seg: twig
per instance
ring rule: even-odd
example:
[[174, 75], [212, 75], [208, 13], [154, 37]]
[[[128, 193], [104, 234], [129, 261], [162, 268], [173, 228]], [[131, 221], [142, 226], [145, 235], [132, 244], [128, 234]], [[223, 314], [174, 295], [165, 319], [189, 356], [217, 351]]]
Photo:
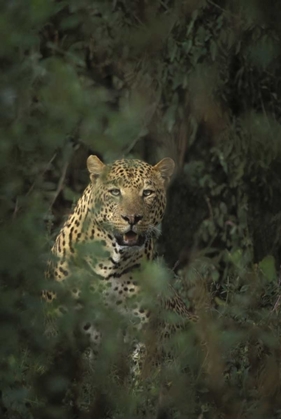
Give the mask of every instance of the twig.
[[67, 169], [69, 165], [69, 161], [68, 161], [64, 164], [61, 176], [59, 180], [58, 186], [53, 199], [50, 205], [49, 209], [51, 210], [57, 198], [63, 187], [64, 182], [66, 174]]
[[18, 198], [17, 196], [15, 206], [12, 218], [15, 219], [17, 213], [19, 208], [18, 203]]
[[276, 301], [272, 310], [271, 311], [272, 313], [276, 311], [277, 313], [278, 308], [280, 305], [280, 303], [281, 295], [279, 295]]
[[172, 269], [172, 270], [174, 273], [176, 269], [179, 265], [180, 264], [180, 260], [177, 260], [174, 265]]
[[[280, 303], [281, 295], [279, 294], [277, 299], [272, 310], [271, 311], [272, 313], [276, 311], [277, 313], [278, 308], [280, 305]], [[281, 279], [281, 274], [279, 270], [279, 272], [278, 285], [280, 289]]]
[[217, 4], [215, 3], [211, 0], [207, 0], [207, 2], [211, 5], [215, 7], [221, 11], [225, 13], [227, 13], [234, 17], [239, 18], [240, 16], [234, 13], [229, 10], [223, 8]]
[[[41, 178], [46, 172], [49, 168], [52, 162], [53, 162], [57, 155], [57, 151], [52, 157], [48, 163], [46, 165], [43, 171], [42, 172], [30, 187], [26, 194], [25, 193], [25, 197], [28, 197], [33, 190], [35, 186], [38, 181], [38, 178]], [[12, 218], [15, 219], [16, 216], [21, 207], [18, 203], [18, 196], [16, 199], [15, 207], [14, 209]]]
[[[57, 155], [57, 151], [52, 157], [42, 172], [39, 176], [40, 178], [46, 173], [50, 166], [52, 162], [53, 162]], [[26, 197], [32, 192], [35, 186], [37, 181], [39, 180], [37, 179], [36, 179], [29, 189], [26, 194]]]
[[206, 196], [204, 197], [208, 207], [210, 215], [210, 217], [213, 221], [214, 216], [213, 218], [213, 212], [210, 200], [208, 196]]

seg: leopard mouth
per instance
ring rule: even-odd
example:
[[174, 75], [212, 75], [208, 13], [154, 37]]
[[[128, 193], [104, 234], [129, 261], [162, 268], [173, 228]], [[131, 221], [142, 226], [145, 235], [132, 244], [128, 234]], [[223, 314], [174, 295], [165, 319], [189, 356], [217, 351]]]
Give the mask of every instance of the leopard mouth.
[[120, 246], [124, 246], [129, 247], [137, 246], [139, 247], [143, 245], [145, 241], [145, 236], [136, 234], [136, 233], [131, 230], [123, 234], [114, 235], [117, 241], [117, 242]]

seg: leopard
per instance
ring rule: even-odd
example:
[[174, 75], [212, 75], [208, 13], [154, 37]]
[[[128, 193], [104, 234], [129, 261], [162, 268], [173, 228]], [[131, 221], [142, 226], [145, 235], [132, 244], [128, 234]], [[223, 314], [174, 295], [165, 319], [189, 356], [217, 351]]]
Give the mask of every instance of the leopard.
[[[90, 155], [87, 159], [87, 168], [89, 173], [90, 181], [76, 205], [61, 229], [51, 250], [54, 259], [50, 264], [47, 277], [52, 277], [58, 282], [62, 282], [71, 275], [71, 269], [79, 259], [79, 245], [98, 243], [106, 252], [97, 254], [90, 252], [83, 255], [83, 261], [89, 271], [93, 276], [93, 282], [98, 286], [103, 284], [102, 293], [105, 303], [125, 314], [129, 313], [137, 320], [136, 324], [138, 329], [142, 329], [150, 321], [151, 311], [143, 305], [141, 300], [136, 303], [133, 308], [129, 304], [130, 300], [137, 297], [142, 289], [139, 273], [144, 263], [154, 261], [157, 255], [156, 245], [167, 202], [167, 189], [175, 168], [175, 162], [169, 157], [164, 158], [155, 165], [151, 165], [139, 159], [121, 159], [105, 165], [96, 155]], [[100, 343], [102, 334], [90, 320], [86, 320], [81, 326], [81, 330], [89, 336], [91, 344], [97, 347]], [[178, 313], [188, 313], [184, 303], [177, 295], [164, 304]], [[44, 289], [43, 296], [48, 302], [56, 298], [56, 293]], [[80, 292], [78, 287], [72, 290], [73, 296], [78, 300]]]

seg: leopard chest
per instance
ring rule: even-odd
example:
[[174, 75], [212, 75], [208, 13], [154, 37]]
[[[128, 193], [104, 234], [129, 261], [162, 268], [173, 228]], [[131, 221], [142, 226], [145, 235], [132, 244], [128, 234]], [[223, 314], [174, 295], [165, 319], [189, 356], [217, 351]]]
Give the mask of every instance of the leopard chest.
[[97, 285], [103, 296], [106, 306], [114, 307], [120, 313], [124, 315], [130, 315], [133, 319], [137, 317], [137, 322], [142, 325], [148, 321], [148, 312], [143, 305], [142, 292], [140, 284], [141, 272], [140, 273], [142, 256], [140, 252], [138, 255], [132, 253], [132, 255], [128, 254], [130, 258], [122, 258], [118, 260], [118, 254], [111, 254], [111, 257], [107, 260], [101, 261], [93, 267], [95, 274], [98, 278]]

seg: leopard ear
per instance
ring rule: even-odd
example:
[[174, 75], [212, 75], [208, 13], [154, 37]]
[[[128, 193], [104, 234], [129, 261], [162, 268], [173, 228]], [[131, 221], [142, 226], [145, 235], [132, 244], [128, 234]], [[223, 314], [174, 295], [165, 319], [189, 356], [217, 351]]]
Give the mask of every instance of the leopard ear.
[[90, 155], [87, 159], [87, 168], [90, 174], [90, 179], [93, 181], [101, 174], [105, 167], [105, 165], [98, 157], [94, 155]]
[[175, 166], [175, 162], [170, 158], [165, 158], [163, 159], [153, 167], [156, 171], [160, 172], [161, 176], [165, 181], [166, 185], [168, 184], [172, 175], [174, 171]]

